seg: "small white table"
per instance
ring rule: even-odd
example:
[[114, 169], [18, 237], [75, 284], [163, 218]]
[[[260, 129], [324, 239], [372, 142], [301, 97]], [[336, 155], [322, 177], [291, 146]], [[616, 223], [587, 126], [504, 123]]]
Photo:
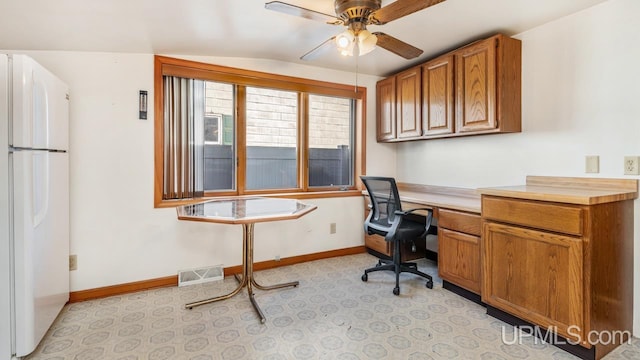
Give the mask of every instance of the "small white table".
[[241, 224], [243, 228], [243, 244], [242, 277], [235, 275], [239, 283], [238, 287], [230, 293], [212, 298], [186, 304], [185, 308], [190, 309], [196, 306], [227, 299], [239, 293], [246, 286], [249, 298], [262, 323], [266, 322], [266, 318], [255, 300], [252, 285], [261, 290], [269, 290], [299, 285], [298, 281], [266, 286], [261, 285], [256, 282], [253, 275], [254, 224], [260, 222], [278, 221], [298, 218], [316, 209], [316, 206], [302, 203], [294, 199], [254, 197], [248, 198], [231, 198], [211, 200], [201, 203], [181, 206], [177, 207], [178, 219], [185, 220], [232, 224]]

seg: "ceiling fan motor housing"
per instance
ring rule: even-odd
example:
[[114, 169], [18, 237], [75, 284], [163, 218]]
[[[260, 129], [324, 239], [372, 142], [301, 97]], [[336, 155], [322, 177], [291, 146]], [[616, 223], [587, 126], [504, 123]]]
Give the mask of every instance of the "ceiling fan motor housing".
[[349, 25], [353, 22], [365, 23], [366, 24], [371, 13], [381, 8], [381, 0], [335, 0], [335, 5], [336, 15], [343, 20], [345, 25]]

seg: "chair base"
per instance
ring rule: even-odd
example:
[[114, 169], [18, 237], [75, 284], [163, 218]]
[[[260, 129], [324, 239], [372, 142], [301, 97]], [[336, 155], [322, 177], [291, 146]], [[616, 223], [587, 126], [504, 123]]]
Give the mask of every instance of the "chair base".
[[422, 277], [427, 279], [426, 286], [427, 288], [432, 289], [433, 287], [433, 280], [431, 276], [418, 270], [416, 263], [406, 262], [401, 262], [397, 264], [390, 260], [380, 259], [377, 264], [373, 267], [365, 270], [363, 276], [362, 274], [361, 280], [365, 282], [368, 281], [368, 274], [372, 272], [389, 270], [394, 272], [396, 276], [396, 285], [393, 291], [394, 295], [400, 295], [399, 280], [399, 274], [403, 272], [411, 273]]

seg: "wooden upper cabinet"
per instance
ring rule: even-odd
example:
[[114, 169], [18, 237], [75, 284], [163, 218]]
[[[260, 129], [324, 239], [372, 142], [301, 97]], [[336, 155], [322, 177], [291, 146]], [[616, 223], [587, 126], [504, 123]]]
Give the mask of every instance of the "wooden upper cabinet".
[[422, 121], [423, 135], [430, 136], [428, 135], [450, 134], [454, 132], [454, 88], [453, 84], [454, 76], [454, 65], [453, 56], [449, 55], [438, 58], [427, 63], [422, 66]]
[[376, 87], [376, 92], [377, 100], [376, 104], [377, 132], [377, 141], [386, 141], [396, 139], [396, 120], [395, 116], [396, 112], [396, 86], [395, 77], [390, 77], [385, 79], [378, 81]]
[[496, 129], [497, 125], [496, 114], [496, 89], [495, 85], [496, 75], [496, 62], [495, 58], [496, 38], [492, 38], [467, 47], [460, 51], [456, 55], [457, 81], [457, 130], [461, 132]]
[[521, 132], [521, 41], [502, 35], [498, 35], [473, 43], [454, 52], [456, 71], [456, 132], [460, 134], [489, 133], [496, 132]]
[[415, 138], [422, 135], [421, 106], [421, 67], [414, 67], [396, 75], [396, 116], [397, 138], [401, 139], [408, 138]]
[[[476, 42], [433, 59], [421, 65], [406, 70], [379, 82], [377, 88], [378, 116], [378, 141], [399, 141], [495, 133], [521, 132], [521, 41], [500, 34]], [[395, 88], [395, 94], [390, 91]]]

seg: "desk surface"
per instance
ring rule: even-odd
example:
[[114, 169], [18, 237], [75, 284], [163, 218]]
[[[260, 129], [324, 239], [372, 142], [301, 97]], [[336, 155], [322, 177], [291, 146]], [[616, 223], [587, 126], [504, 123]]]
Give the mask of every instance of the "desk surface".
[[[416, 184], [398, 183], [399, 194], [402, 202], [423, 206], [450, 209], [481, 214], [481, 195], [492, 195], [525, 199], [589, 205], [615, 201], [634, 199], [638, 198], [638, 187], [639, 181], [635, 179], [578, 178], [565, 177], [527, 176], [525, 185], [475, 189], [457, 188]], [[363, 191], [363, 195], [367, 195], [367, 191]]]
[[[479, 214], [481, 211], [481, 201], [480, 194], [473, 189], [457, 188], [439, 186], [425, 185], [402, 183], [398, 183], [398, 187], [400, 199], [404, 203], [409, 203], [409, 206], [403, 205], [403, 209], [407, 210], [417, 207], [442, 208], [470, 212]], [[366, 190], [362, 192], [366, 197], [368, 194]], [[418, 206], [411, 206], [413, 204]]]
[[258, 197], [253, 197], [249, 198], [231, 198], [211, 200], [202, 203], [186, 205], [177, 207], [178, 218], [182, 220], [187, 220], [234, 224], [244, 224], [282, 220], [295, 219], [300, 217], [316, 209], [317, 206], [303, 203], [293, 199], [270, 198]]

